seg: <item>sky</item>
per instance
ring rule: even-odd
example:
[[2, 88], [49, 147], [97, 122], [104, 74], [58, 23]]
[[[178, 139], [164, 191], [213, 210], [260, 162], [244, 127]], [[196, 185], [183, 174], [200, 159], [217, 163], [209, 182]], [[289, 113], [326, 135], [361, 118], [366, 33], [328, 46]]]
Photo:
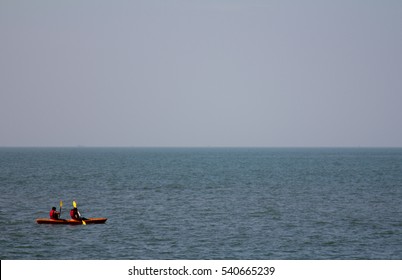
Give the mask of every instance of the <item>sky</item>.
[[214, 147], [402, 147], [402, 1], [342, 0], [276, 0], [157, 0], [137, 1], [73, 0], [65, 1], [43, 0], [0, 0], [0, 146], [45, 146]]

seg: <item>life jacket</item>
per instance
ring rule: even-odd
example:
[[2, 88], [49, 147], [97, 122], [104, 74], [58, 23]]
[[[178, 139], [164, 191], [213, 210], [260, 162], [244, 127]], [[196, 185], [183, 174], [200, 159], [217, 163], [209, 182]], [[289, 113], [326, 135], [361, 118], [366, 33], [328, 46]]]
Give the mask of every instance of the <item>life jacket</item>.
[[78, 211], [75, 207], [75, 209], [71, 209], [70, 212], [70, 217], [73, 219], [79, 219]]
[[49, 214], [51, 220], [52, 219], [58, 219], [58, 214], [55, 212], [57, 211], [52, 209]]

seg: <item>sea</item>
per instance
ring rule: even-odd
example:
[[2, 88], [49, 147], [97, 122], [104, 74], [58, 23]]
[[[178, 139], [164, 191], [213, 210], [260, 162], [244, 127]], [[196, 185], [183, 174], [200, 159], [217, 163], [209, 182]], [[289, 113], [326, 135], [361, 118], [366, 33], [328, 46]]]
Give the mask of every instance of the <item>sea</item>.
[[[402, 148], [100, 148], [72, 147], [68, 148], [0, 148], [0, 259], [5, 260], [241, 260], [387, 260], [402, 259]], [[36, 218], [47, 218], [53, 205], [59, 210], [62, 201], [61, 218], [69, 218], [69, 212], [75, 200], [82, 217], [104, 217], [108, 219], [105, 224], [83, 225], [58, 225], [36, 224]]]

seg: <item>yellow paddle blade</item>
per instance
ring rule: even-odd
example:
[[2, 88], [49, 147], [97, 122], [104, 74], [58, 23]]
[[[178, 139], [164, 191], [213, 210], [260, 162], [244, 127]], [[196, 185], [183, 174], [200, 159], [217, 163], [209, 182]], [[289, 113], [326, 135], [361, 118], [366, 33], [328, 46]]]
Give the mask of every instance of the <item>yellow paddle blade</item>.
[[61, 200], [59, 205], [60, 205], [61, 208], [63, 206], [63, 202]]
[[73, 201], [73, 207], [76, 208], [77, 206], [76, 201]]
[[82, 224], [85, 225], [86, 225], [86, 223], [83, 219], [82, 221]]

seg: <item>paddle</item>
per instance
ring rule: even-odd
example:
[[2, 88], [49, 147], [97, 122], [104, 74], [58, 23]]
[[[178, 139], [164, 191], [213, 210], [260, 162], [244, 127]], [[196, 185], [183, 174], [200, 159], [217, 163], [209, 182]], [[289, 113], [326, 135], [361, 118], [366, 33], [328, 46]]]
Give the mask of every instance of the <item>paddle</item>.
[[60, 220], [62, 208], [63, 204], [62, 200], [60, 200], [60, 204], [58, 205], [60, 205], [59, 218]]
[[[78, 212], [78, 208], [77, 210], [78, 214], [81, 219], [83, 225], [86, 225], [86, 223], [81, 217], [81, 215], [79, 211]], [[77, 208], [77, 206], [76, 201], [73, 201], [73, 207], [76, 208]]]

